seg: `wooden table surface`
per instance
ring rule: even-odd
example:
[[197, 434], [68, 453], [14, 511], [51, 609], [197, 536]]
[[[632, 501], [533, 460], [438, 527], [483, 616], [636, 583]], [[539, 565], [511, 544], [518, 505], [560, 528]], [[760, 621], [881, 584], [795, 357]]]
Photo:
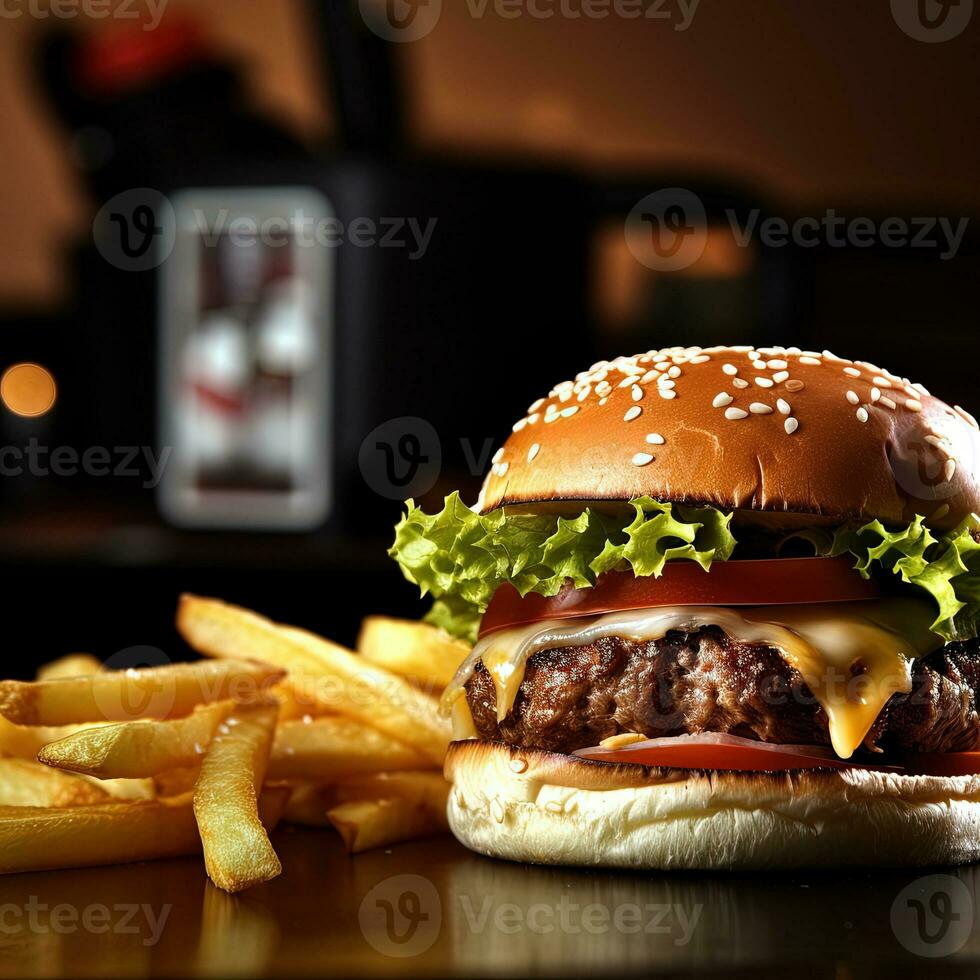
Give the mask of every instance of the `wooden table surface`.
[[973, 925], [979, 878], [975, 868], [864, 874], [830, 872], [786, 875], [629, 874], [532, 867], [495, 861], [469, 853], [450, 838], [435, 838], [348, 858], [330, 832], [285, 827], [273, 836], [285, 869], [281, 878], [233, 898], [208, 885], [199, 858], [112, 867], [0, 877], [0, 975], [15, 977], [74, 976], [569, 976], [700, 973], [759, 977], [804, 971], [839, 978], [865, 974], [976, 974], [980, 968], [980, 913]]

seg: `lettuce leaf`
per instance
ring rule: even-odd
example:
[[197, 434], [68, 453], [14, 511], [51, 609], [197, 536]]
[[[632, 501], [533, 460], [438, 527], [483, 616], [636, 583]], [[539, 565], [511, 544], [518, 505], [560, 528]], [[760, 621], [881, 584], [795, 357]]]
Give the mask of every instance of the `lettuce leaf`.
[[736, 545], [729, 526], [732, 517], [713, 508], [700, 508], [664, 503], [643, 496], [630, 502], [634, 514], [628, 522], [588, 507], [575, 517], [510, 512], [506, 507], [483, 515], [470, 510], [455, 492], [446, 498], [441, 512], [428, 516], [411, 501], [396, 529], [395, 543], [388, 553], [397, 560], [406, 578], [436, 600], [427, 619], [455, 635], [475, 640], [480, 619], [497, 587], [507, 581], [523, 596], [533, 591], [549, 597], [558, 593], [568, 579], [579, 589], [593, 586], [598, 575], [611, 570], [632, 570], [636, 576], [660, 576], [667, 561], [690, 558], [708, 570], [713, 560], [728, 560]]
[[846, 524], [831, 532], [817, 528], [789, 536], [808, 541], [818, 555], [834, 556], [849, 555], [856, 559], [854, 568], [866, 579], [877, 569], [893, 573], [904, 583], [924, 591], [937, 603], [937, 615], [931, 630], [949, 641], [968, 639], [976, 636], [980, 629], [980, 519], [972, 514], [954, 530], [937, 539], [918, 516], [905, 528], [890, 531], [879, 521]]
[[[503, 508], [483, 515], [470, 510], [455, 493], [446, 498], [441, 512], [429, 516], [409, 500], [389, 553], [398, 562], [406, 578], [435, 600], [427, 619], [456, 636], [475, 640], [480, 620], [498, 586], [507, 581], [522, 595], [535, 592], [549, 597], [558, 593], [568, 579], [578, 588], [591, 587], [599, 574], [614, 570], [631, 570], [635, 576], [661, 576], [666, 562], [686, 558], [709, 570], [713, 561], [730, 559], [737, 545], [730, 528], [732, 515], [710, 507], [691, 507], [641, 498], [631, 500], [632, 516], [618, 517], [586, 507], [576, 517], [516, 512]], [[919, 516], [904, 528], [889, 529], [879, 521], [847, 523], [835, 529], [813, 528], [788, 536], [808, 541], [818, 556], [853, 556], [855, 570], [865, 579], [876, 573], [891, 573], [905, 585], [933, 598], [938, 610], [931, 629], [948, 641], [968, 639], [980, 634], [980, 519], [975, 515], [938, 539]]]

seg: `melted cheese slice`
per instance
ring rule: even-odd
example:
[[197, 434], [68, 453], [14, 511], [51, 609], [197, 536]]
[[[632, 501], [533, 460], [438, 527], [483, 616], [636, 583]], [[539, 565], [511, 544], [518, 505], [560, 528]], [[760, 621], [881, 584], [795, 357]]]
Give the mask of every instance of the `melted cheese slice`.
[[942, 640], [927, 629], [933, 618], [929, 605], [915, 600], [897, 599], [880, 601], [731, 608], [703, 606], [676, 606], [611, 613], [592, 618], [544, 621], [494, 633], [478, 641], [446, 691], [444, 703], [454, 716], [454, 733], [457, 738], [474, 737], [475, 731], [462, 688], [481, 659], [495, 686], [499, 722], [510, 712], [524, 676], [527, 658], [538, 651], [567, 646], [586, 645], [604, 637], [622, 637], [639, 643], [663, 638], [669, 630], [690, 631], [714, 625], [741, 642], [773, 647], [797, 670], [828, 717], [832, 747], [841, 758], [848, 758], [859, 747], [889, 698], [897, 692], [911, 691], [911, 661], [942, 645]]

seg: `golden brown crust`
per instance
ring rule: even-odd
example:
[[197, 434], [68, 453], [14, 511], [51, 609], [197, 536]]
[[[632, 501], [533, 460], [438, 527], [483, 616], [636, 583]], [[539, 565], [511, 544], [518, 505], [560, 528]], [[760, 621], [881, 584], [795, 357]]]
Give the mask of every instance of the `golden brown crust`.
[[980, 431], [971, 415], [930, 395], [925, 389], [872, 364], [797, 349], [716, 347], [661, 350], [597, 364], [533, 404], [496, 457], [480, 497], [484, 512], [505, 505], [562, 500], [627, 500], [637, 496], [734, 508], [904, 522], [921, 513], [933, 527], [947, 529], [980, 508]]

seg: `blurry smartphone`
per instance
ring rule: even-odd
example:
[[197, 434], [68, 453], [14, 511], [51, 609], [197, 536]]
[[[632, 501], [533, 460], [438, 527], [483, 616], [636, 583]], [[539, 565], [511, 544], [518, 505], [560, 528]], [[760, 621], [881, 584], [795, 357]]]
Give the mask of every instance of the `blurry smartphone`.
[[204, 528], [311, 529], [326, 521], [331, 503], [330, 387], [333, 322], [333, 251], [328, 242], [333, 213], [327, 198], [311, 188], [186, 189], [172, 199], [176, 214], [176, 240], [172, 254], [161, 267], [161, 343], [159, 401], [161, 446], [171, 452], [157, 493], [162, 513], [174, 524]]

